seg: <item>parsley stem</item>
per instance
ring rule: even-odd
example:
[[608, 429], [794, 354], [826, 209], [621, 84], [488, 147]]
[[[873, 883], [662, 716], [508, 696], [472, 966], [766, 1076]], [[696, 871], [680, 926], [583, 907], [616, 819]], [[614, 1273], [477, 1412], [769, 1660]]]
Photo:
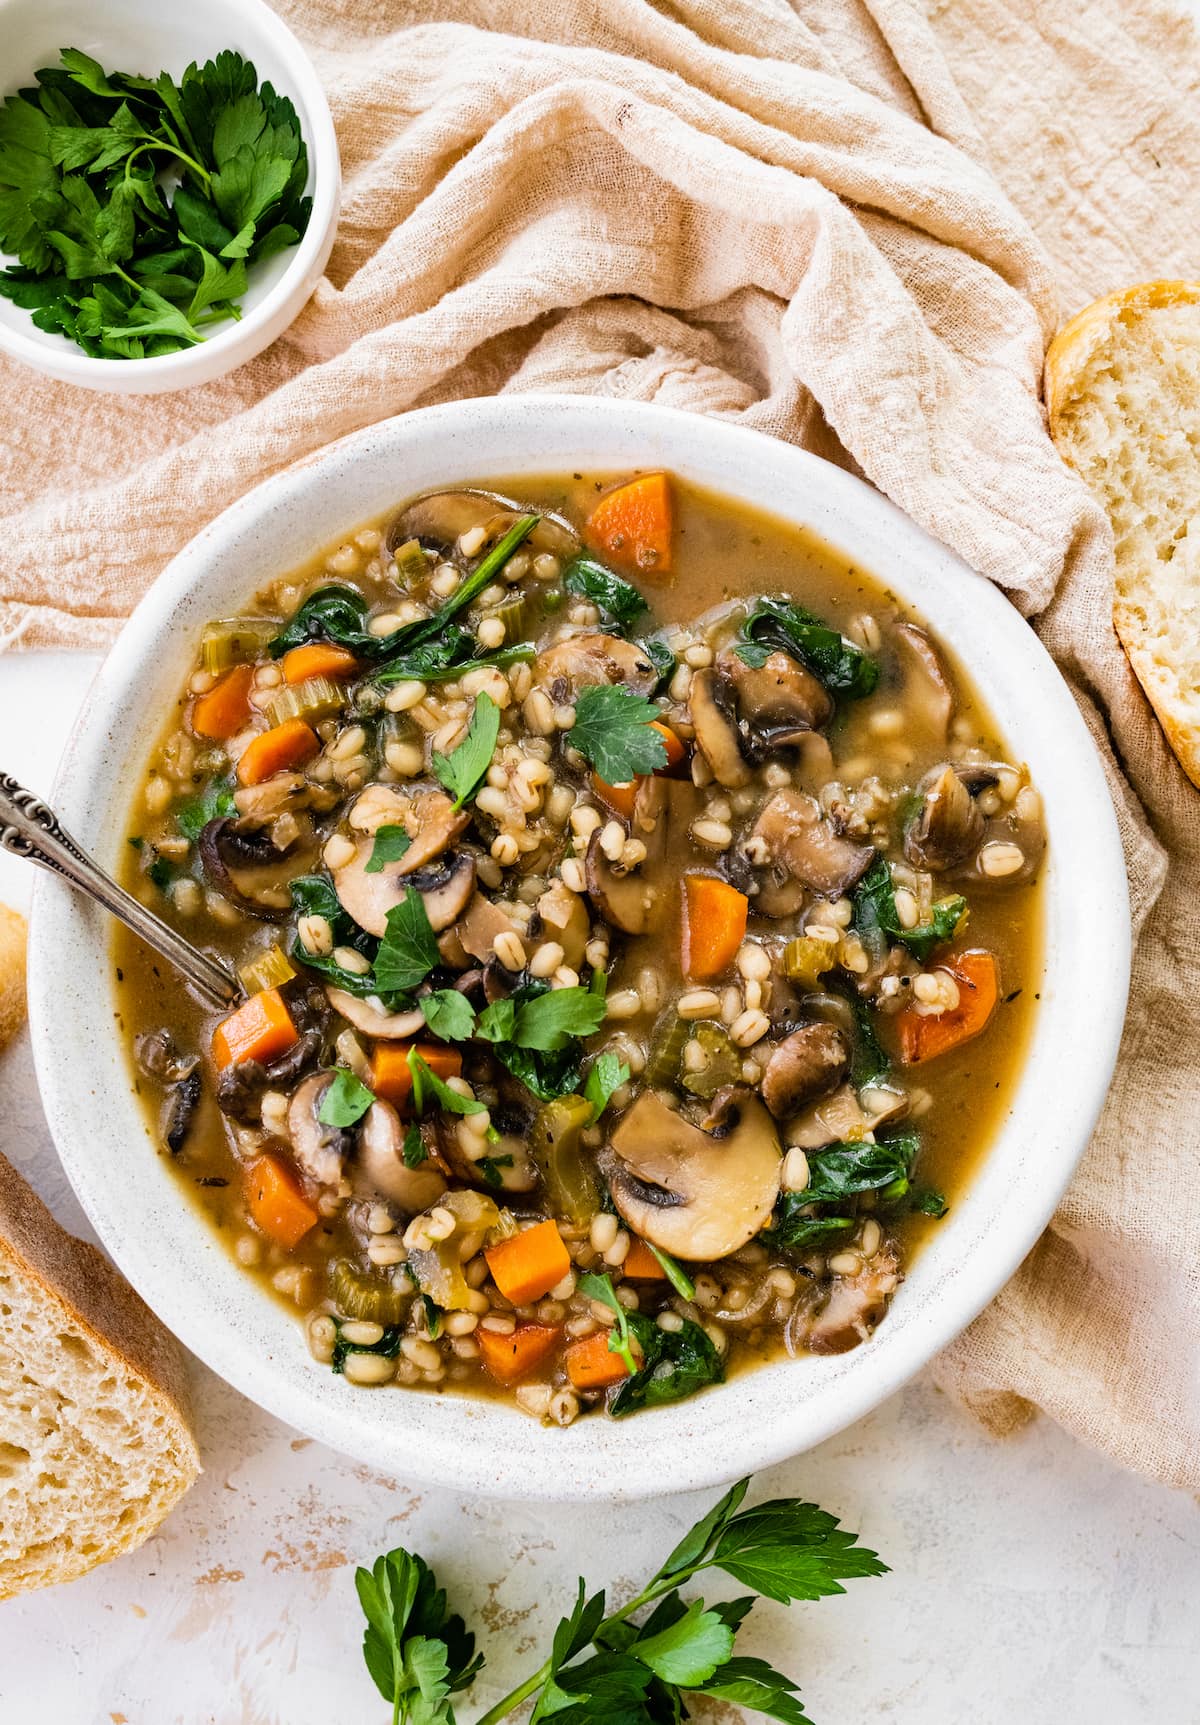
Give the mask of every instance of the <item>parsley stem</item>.
[[130, 167], [136, 158], [147, 151], [160, 150], [172, 154], [188, 166], [208, 185], [211, 181], [211, 174], [198, 162], [181, 149], [161, 139], [155, 138], [140, 145], [130, 153], [126, 160], [124, 177], [127, 184], [130, 178]]

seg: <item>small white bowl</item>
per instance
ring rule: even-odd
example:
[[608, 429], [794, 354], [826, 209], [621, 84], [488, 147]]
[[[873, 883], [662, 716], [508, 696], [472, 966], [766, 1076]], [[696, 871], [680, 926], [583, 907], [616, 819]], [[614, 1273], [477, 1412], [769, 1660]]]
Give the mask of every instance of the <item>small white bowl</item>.
[[[321, 278], [333, 244], [340, 204], [340, 167], [336, 138], [328, 104], [315, 70], [297, 39], [263, 0], [69, 0], [0, 0], [0, 98], [33, 84], [36, 69], [57, 65], [63, 47], [80, 48], [111, 70], [141, 72], [153, 78], [162, 69], [178, 78], [193, 59], [201, 65], [224, 49], [235, 49], [255, 65], [260, 84], [268, 80], [295, 105], [309, 157], [308, 192], [314, 200], [309, 224], [298, 245], [251, 268], [240, 321], [219, 324], [201, 345], [172, 354], [132, 360], [92, 358], [61, 334], [39, 331], [27, 311], [0, 297], [0, 350], [59, 380], [99, 391], [124, 394], [160, 393], [209, 382], [258, 355], [292, 323]], [[17, 261], [0, 253], [0, 266]]]
[[148, 752], [191, 667], [198, 634], [208, 617], [234, 614], [262, 584], [421, 489], [502, 475], [660, 467], [813, 529], [912, 605], [970, 672], [1016, 758], [1026, 760], [1044, 801], [1047, 825], [1045, 971], [1035, 1037], [1008, 1115], [970, 1188], [920, 1253], [874, 1338], [847, 1355], [770, 1363], [688, 1401], [619, 1421], [593, 1416], [566, 1430], [545, 1429], [503, 1402], [355, 1388], [309, 1358], [301, 1325], [244, 1273], [180, 1190], [135, 1098], [118, 1028], [108, 919], [47, 876], [36, 882], [30, 961], [30, 1011], [42, 1099], [65, 1169], [107, 1249], [148, 1303], [197, 1355], [245, 1394], [294, 1426], [379, 1468], [458, 1489], [513, 1497], [607, 1501], [708, 1487], [821, 1442], [886, 1398], [966, 1326], [1015, 1270], [1051, 1216], [1091, 1132], [1111, 1078], [1125, 1008], [1130, 948], [1126, 878], [1114, 815], [1096, 754], [1071, 696], [1035, 635], [1003, 596], [863, 483], [811, 455], [749, 430], [669, 409], [586, 398], [512, 397], [433, 407], [365, 429], [257, 488], [202, 531], [168, 567], [134, 614], [93, 686], [65, 755], [53, 800], [70, 830], [110, 868], [118, 861]]

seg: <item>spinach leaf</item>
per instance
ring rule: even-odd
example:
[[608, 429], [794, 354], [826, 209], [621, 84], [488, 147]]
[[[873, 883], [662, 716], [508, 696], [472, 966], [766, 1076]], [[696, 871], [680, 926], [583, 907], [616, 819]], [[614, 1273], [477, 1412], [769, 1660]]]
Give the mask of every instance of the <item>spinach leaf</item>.
[[914, 1133], [900, 1133], [874, 1143], [845, 1141], [808, 1154], [809, 1184], [799, 1196], [809, 1203], [841, 1203], [847, 1198], [866, 1191], [881, 1191], [899, 1181], [906, 1182], [920, 1149], [920, 1138]]
[[760, 1232], [759, 1239], [771, 1249], [787, 1249], [802, 1252], [819, 1249], [843, 1239], [855, 1230], [856, 1220], [847, 1216], [810, 1216], [800, 1212], [807, 1211], [813, 1200], [807, 1192], [785, 1192], [777, 1202], [770, 1227]]
[[756, 602], [742, 624], [736, 651], [746, 664], [759, 668], [772, 651], [782, 650], [803, 664], [832, 693], [859, 699], [871, 694], [878, 684], [879, 663], [810, 612], [783, 599], [763, 597]]
[[658, 680], [651, 694], [658, 694], [670, 680], [677, 666], [676, 656], [661, 637], [655, 636], [641, 640], [637, 643], [658, 672]]
[[342, 1321], [335, 1318], [334, 1322], [338, 1332], [332, 1352], [331, 1365], [334, 1373], [343, 1374], [346, 1357], [352, 1353], [369, 1353], [395, 1359], [399, 1353], [404, 1331], [402, 1326], [386, 1326], [379, 1342], [370, 1345], [349, 1342], [341, 1337]]
[[936, 1219], [942, 1219], [948, 1212], [950, 1206], [942, 1193], [932, 1188], [914, 1189], [911, 1195], [911, 1205], [914, 1210]]
[[905, 928], [899, 918], [890, 868], [883, 857], [877, 856], [855, 890], [853, 901], [853, 925], [870, 957], [877, 959], [884, 956], [889, 942], [903, 944], [918, 962], [924, 963], [938, 946], [953, 938], [966, 912], [966, 899], [957, 895], [947, 898], [932, 906], [931, 921], [910, 929]]
[[724, 1366], [720, 1355], [705, 1330], [686, 1319], [679, 1331], [666, 1331], [639, 1313], [629, 1313], [628, 1318], [630, 1327], [642, 1350], [643, 1362], [639, 1370], [619, 1386], [609, 1406], [609, 1412], [615, 1417], [682, 1400], [709, 1384], [724, 1381]]
[[564, 571], [561, 582], [567, 592], [589, 600], [600, 608], [610, 629], [620, 632], [627, 631], [648, 608], [648, 603], [636, 588], [593, 558], [584, 554], [575, 558]]

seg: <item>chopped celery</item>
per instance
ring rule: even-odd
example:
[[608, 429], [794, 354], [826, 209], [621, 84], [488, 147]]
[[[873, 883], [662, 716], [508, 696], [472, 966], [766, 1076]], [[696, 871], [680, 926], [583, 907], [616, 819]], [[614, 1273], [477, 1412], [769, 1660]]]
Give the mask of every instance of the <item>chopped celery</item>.
[[518, 591], [514, 591], [487, 613], [487, 617], [497, 618], [504, 624], [506, 641], [513, 644], [529, 637], [532, 607], [528, 596]]
[[214, 619], [206, 625], [201, 642], [201, 663], [203, 670], [216, 675], [237, 663], [255, 659], [280, 630], [280, 619], [265, 618], [261, 619], [243, 617], [235, 619]]
[[651, 1052], [645, 1072], [645, 1083], [654, 1088], [675, 1088], [679, 1081], [680, 1064], [684, 1048], [692, 1033], [693, 1023], [676, 1016], [673, 1020], [669, 1020], [666, 1028], [657, 1040]]
[[400, 545], [393, 554], [398, 576], [409, 584], [422, 580], [428, 575], [429, 561], [418, 540], [413, 538]]
[[340, 1313], [348, 1318], [371, 1321], [387, 1326], [397, 1324], [402, 1320], [410, 1295], [375, 1277], [358, 1271], [344, 1258], [332, 1263], [329, 1272], [330, 1289]]
[[327, 717], [343, 708], [348, 700], [347, 689], [323, 676], [315, 676], [295, 685], [282, 687], [264, 710], [270, 724], [274, 726], [295, 718], [309, 720]]
[[471, 1291], [465, 1279], [460, 1249], [466, 1236], [507, 1229], [506, 1219], [516, 1228], [507, 1212], [502, 1212], [492, 1199], [475, 1191], [459, 1190], [446, 1193], [438, 1200], [438, 1207], [449, 1211], [455, 1218], [455, 1228], [447, 1238], [410, 1251], [408, 1261], [420, 1291], [431, 1298], [442, 1310], [461, 1310], [469, 1306]]
[[837, 949], [834, 944], [807, 936], [800, 936], [789, 942], [783, 953], [783, 968], [788, 980], [811, 989], [817, 987], [821, 976], [834, 967], [837, 961]]
[[565, 1095], [549, 1102], [540, 1109], [532, 1127], [531, 1144], [532, 1155], [541, 1175], [551, 1210], [577, 1224], [585, 1224], [595, 1214], [599, 1203], [599, 1192], [594, 1174], [583, 1158], [581, 1134], [593, 1119], [593, 1105], [579, 1095]]
[[276, 944], [245, 965], [240, 967], [238, 974], [248, 995], [284, 985], [295, 977], [297, 973], [281, 946]]
[[[713, 1023], [701, 1023], [696, 1026], [684, 1052], [682, 1084], [687, 1091], [709, 1101], [723, 1085], [737, 1084], [741, 1076], [741, 1058], [725, 1029]], [[691, 1049], [697, 1049], [702, 1057], [693, 1070], [691, 1062]]]

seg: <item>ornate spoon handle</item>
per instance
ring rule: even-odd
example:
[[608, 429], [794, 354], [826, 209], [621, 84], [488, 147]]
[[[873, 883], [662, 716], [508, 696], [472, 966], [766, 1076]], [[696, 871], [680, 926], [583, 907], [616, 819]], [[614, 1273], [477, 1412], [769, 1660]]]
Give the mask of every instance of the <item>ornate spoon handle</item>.
[[84, 852], [46, 804], [6, 774], [0, 773], [0, 847], [50, 870], [106, 908], [184, 976], [211, 1004], [225, 1008], [241, 999], [242, 989], [224, 967], [191, 946], [171, 927], [124, 890]]

